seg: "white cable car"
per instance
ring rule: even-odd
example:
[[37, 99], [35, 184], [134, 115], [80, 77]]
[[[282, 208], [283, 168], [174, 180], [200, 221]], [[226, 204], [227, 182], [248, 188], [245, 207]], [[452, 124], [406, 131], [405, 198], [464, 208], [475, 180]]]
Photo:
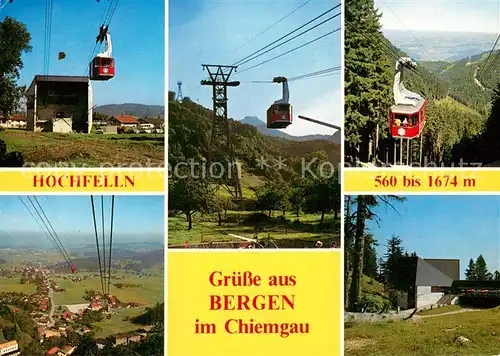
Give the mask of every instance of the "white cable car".
[[395, 138], [406, 138], [411, 139], [419, 136], [424, 128], [426, 121], [426, 107], [427, 101], [421, 96], [406, 89], [403, 83], [403, 71], [405, 67], [410, 68], [416, 68], [416, 63], [411, 60], [411, 58], [401, 57], [396, 63], [393, 92], [395, 105], [391, 106], [389, 121], [389, 128], [391, 135]]

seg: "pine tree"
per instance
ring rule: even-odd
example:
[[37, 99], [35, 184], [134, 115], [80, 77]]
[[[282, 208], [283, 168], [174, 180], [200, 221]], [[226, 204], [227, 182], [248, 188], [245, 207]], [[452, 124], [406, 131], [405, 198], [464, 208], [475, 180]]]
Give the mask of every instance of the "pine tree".
[[[385, 40], [381, 32], [380, 15], [375, 9], [373, 0], [350, 0], [346, 6], [345, 21], [346, 25], [345, 36], [345, 132], [346, 154], [357, 157], [356, 147], [366, 147], [369, 140], [376, 130], [377, 124], [385, 128], [388, 109], [391, 103], [391, 90], [392, 72], [390, 63], [380, 42]], [[380, 138], [386, 136], [386, 130], [380, 129]], [[366, 152], [361, 152], [362, 160], [367, 158]]]
[[466, 280], [477, 280], [476, 266], [472, 258], [469, 261], [469, 263], [465, 273]]
[[[384, 265], [384, 269], [382, 272], [385, 282], [395, 287], [399, 286], [399, 269], [401, 264], [401, 260], [404, 256], [402, 246], [401, 248], [402, 239], [393, 235], [387, 242], [386, 246], [387, 246], [386, 254], [384, 255], [385, 261]], [[406, 256], [409, 257], [409, 255]]]
[[483, 281], [485, 280], [489, 280], [490, 275], [487, 269], [487, 265], [482, 255], [479, 255], [475, 263], [475, 268], [477, 280]]
[[500, 279], [500, 272], [497, 270], [496, 270], [493, 275], [493, 279], [497, 281], [499, 281]]
[[363, 274], [374, 279], [377, 278], [378, 267], [377, 262], [377, 258], [375, 248], [377, 242], [371, 234], [365, 234], [365, 243], [363, 269]]

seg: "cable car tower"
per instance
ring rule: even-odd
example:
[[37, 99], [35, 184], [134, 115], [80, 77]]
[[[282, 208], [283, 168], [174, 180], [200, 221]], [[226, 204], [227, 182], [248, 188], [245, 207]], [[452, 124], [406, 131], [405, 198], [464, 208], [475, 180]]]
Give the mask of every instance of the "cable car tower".
[[178, 87], [178, 89], [176, 97], [176, 101], [181, 102], [182, 102], [183, 98], [182, 89], [182, 81], [178, 81], [177, 83]]
[[236, 70], [237, 66], [216, 65], [202, 64], [203, 70], [207, 70], [210, 80], [202, 80], [200, 85], [208, 85], [212, 86], [213, 98], [213, 111], [214, 117], [208, 151], [208, 161], [209, 167], [214, 161], [222, 162], [224, 157], [213, 157], [214, 146], [220, 149], [215, 152], [226, 152], [229, 156], [230, 171], [224, 173], [223, 181], [226, 188], [233, 198], [239, 201], [242, 197], [242, 191], [240, 181], [240, 170], [235, 159], [231, 141], [227, 110], [227, 87], [235, 87], [240, 85], [240, 81], [229, 81], [231, 74]]

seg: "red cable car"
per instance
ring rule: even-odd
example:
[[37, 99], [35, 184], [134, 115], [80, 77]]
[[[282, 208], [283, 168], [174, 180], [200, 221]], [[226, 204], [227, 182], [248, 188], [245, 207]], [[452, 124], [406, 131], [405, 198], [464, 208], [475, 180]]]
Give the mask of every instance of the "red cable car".
[[76, 273], [76, 268], [73, 266], [69, 267], [71, 268], [71, 273], [74, 273], [72, 274]]
[[89, 75], [91, 80], [97, 80], [101, 81], [108, 80], [114, 77], [115, 73], [115, 61], [112, 55], [112, 48], [111, 37], [108, 31], [107, 26], [101, 26], [99, 34], [96, 39], [96, 43], [102, 42], [106, 40], [105, 48], [105, 52], [99, 54], [94, 58], [90, 64]]
[[424, 128], [426, 121], [426, 107], [427, 101], [421, 96], [406, 89], [403, 83], [403, 74], [404, 68], [416, 69], [416, 64], [411, 58], [401, 57], [396, 63], [393, 92], [395, 105], [391, 106], [389, 118], [389, 130], [391, 135], [395, 138], [404, 138], [411, 139], [419, 136]]
[[115, 62], [113, 58], [107, 57], [95, 57], [90, 65], [90, 76], [91, 80], [108, 80], [114, 77], [115, 73]]
[[423, 100], [418, 106], [411, 106], [393, 105], [391, 108], [389, 122], [390, 134], [395, 138], [406, 138], [411, 139], [419, 136], [425, 126], [426, 120], [426, 107], [427, 101]]
[[285, 128], [292, 123], [292, 106], [289, 102], [289, 94], [288, 87], [287, 78], [283, 77], [275, 77], [272, 82], [278, 83], [282, 83], [283, 87], [283, 98], [274, 102], [267, 111], [267, 128], [274, 129], [281, 129]]

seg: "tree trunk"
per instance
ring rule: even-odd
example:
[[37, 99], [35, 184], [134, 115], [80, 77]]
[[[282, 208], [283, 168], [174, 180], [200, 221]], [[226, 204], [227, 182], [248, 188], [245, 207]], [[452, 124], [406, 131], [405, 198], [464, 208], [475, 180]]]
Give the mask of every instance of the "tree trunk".
[[224, 219], [227, 220], [227, 209], [225, 209], [224, 212]]
[[338, 215], [339, 211], [336, 209], [334, 209], [334, 220], [338, 220]]
[[[347, 197], [347, 200], [344, 215], [345, 213], [344, 224], [344, 247], [343, 245], [344, 251], [344, 308], [347, 308], [348, 302], [348, 288], [349, 284], [350, 264], [350, 246], [351, 236], [350, 229], [351, 207], [351, 197]], [[346, 226], [349, 226], [349, 229], [345, 229]]]
[[364, 196], [357, 196], [357, 212], [356, 223], [355, 240], [353, 262], [352, 260], [353, 270], [351, 284], [349, 294], [349, 310], [354, 312], [361, 293], [361, 284], [363, 265], [364, 239], [364, 235], [366, 215], [366, 210], [367, 210], [365, 198]]
[[220, 210], [218, 213], [218, 226], [221, 226], [222, 222], [222, 216]]
[[326, 212], [322, 211], [321, 218], [320, 222], [321, 224], [322, 225], [324, 221], [324, 217], [325, 213]]
[[192, 213], [188, 213], [190, 214], [185, 214], [187, 215], [188, 225], [188, 230], [191, 230], [192, 228]]
[[299, 208], [297, 208], [296, 211], [296, 217], [299, 218]]

